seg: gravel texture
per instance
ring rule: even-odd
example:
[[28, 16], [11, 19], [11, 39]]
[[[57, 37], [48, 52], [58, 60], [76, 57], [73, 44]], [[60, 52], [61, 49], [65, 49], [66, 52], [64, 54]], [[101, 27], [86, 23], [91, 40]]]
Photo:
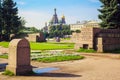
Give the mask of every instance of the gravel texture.
[[[57, 70], [46, 73], [38, 75], [24, 76], [15, 76], [11, 77], [7, 76], [4, 76], [0, 74], [0, 80], [120, 80], [120, 59], [118, 59], [118, 56], [120, 55], [110, 54], [109, 55], [103, 54], [95, 55], [81, 54], [84, 55], [86, 58], [82, 60], [72, 61], [59, 62], [53, 63], [45, 63], [35, 62], [31, 62], [32, 65], [36, 67], [43, 68], [51, 67], [58, 68], [60, 69], [58, 70]], [[8, 61], [5, 59], [0, 59], [0, 63], [5, 63]], [[117, 55], [117, 59], [116, 57]], [[112, 57], [109, 57], [110, 56]]]

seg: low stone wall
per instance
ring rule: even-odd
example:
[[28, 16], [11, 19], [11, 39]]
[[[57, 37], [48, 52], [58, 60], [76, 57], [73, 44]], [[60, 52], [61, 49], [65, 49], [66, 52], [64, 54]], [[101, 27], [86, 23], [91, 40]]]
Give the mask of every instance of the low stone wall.
[[71, 40], [71, 42], [75, 43], [80, 41], [81, 37], [80, 38], [81, 34], [79, 33], [74, 33], [76, 32], [72, 33]]
[[[74, 39], [73, 40], [75, 41], [76, 44], [75, 44], [75, 49], [79, 49], [79, 48], [94, 49], [94, 44], [95, 44], [95, 35], [98, 34], [100, 32], [100, 29], [99, 28], [91, 28], [91, 27], [86, 27], [81, 29], [81, 33], [78, 34], [77, 33], [75, 34], [74, 32], [73, 37]], [[79, 37], [78, 36], [79, 36]], [[75, 38], [74, 37], [75, 37]]]
[[[98, 52], [112, 51], [115, 50], [120, 49], [120, 30], [116, 29], [101, 29], [100, 33], [97, 35], [97, 39], [98, 41], [97, 45], [98, 47], [97, 46]], [[101, 42], [100, 40], [101, 37]], [[101, 49], [101, 50], [100, 51], [100, 49]]]
[[46, 40], [43, 33], [34, 33], [32, 34], [20, 34], [19, 36], [12, 34], [10, 36], [11, 41], [13, 39], [15, 39], [24, 38], [28, 40], [28, 41], [35, 42], [46, 42]]
[[81, 29], [81, 34], [80, 32], [78, 37], [78, 34], [73, 34], [73, 37], [76, 44], [75, 45], [75, 49], [83, 48], [90, 49], [94, 49], [98, 51], [99, 52], [110, 51], [118, 49], [120, 49], [120, 30], [114, 29], [107, 29], [93, 28], [86, 28], [88, 27], [84, 28]]
[[38, 33], [34, 34], [29, 34], [28, 36], [28, 40], [32, 42], [46, 42], [44, 35], [41, 33]]

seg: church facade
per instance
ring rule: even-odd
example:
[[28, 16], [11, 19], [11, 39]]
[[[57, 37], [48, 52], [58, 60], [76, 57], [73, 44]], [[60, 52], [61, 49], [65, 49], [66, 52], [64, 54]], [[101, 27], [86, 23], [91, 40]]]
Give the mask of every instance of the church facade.
[[54, 10], [54, 14], [52, 18], [49, 23], [49, 26], [53, 25], [66, 24], [65, 17], [64, 15], [62, 16], [60, 20], [59, 21], [56, 11], [56, 7]]
[[55, 26], [59, 25], [63, 26], [61, 25], [66, 25], [65, 17], [66, 16], [62, 15], [61, 19], [58, 19], [57, 13], [57, 9], [55, 7], [54, 12], [54, 13], [51, 20], [50, 19], [49, 23], [45, 23], [45, 27], [41, 30], [43, 30], [43, 32], [48, 32], [49, 34], [50, 28], [51, 26]]

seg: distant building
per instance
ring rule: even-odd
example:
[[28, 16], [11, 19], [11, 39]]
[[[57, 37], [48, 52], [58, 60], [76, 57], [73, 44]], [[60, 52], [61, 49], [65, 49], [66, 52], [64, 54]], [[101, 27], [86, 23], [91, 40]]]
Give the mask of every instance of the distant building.
[[66, 25], [65, 16], [63, 14], [62, 16], [60, 20], [59, 20], [57, 15], [56, 8], [54, 9], [54, 13], [51, 20], [50, 19], [48, 26], [46, 22], [45, 25], [42, 30], [44, 32], [48, 32], [49, 34], [49, 30], [51, 26], [58, 25]]
[[100, 27], [98, 22], [96, 21], [86, 21], [81, 23], [79, 22], [75, 23], [77, 24], [72, 24], [71, 23], [70, 28], [72, 31], [81, 30], [81, 28], [86, 27], [92, 27], [96, 28]]
[[86, 27], [84, 26], [86, 25], [82, 24], [78, 23], [80, 24], [71, 24], [70, 26], [70, 30], [74, 31], [79, 30], [81, 30], [82, 27]]
[[65, 18], [64, 14], [59, 21], [59, 19], [58, 19], [56, 11], [56, 7], [54, 10], [54, 14], [52, 18], [49, 23], [49, 26], [53, 25], [66, 24]]
[[87, 27], [99, 28], [100, 27], [99, 22], [95, 21], [89, 21], [84, 25]]
[[45, 28], [44, 26], [42, 30], [44, 32], [48, 32], [48, 30], [47, 21], [45, 24]]

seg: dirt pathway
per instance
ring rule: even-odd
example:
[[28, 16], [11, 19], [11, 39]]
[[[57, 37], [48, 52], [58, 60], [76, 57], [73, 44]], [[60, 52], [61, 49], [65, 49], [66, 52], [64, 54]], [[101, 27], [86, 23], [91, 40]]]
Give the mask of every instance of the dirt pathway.
[[0, 46], [0, 54], [8, 53], [8, 48], [3, 48], [5, 47]]
[[[32, 65], [38, 67], [43, 68], [52, 67], [59, 68], [59, 70], [54, 71], [47, 73], [35, 76], [23, 76], [11, 77], [0, 75], [0, 80], [120, 80], [120, 59], [108, 57], [104, 57], [92, 56], [86, 55], [85, 54], [86, 58], [82, 60], [72, 61], [61, 62], [51, 63], [44, 63], [36, 62], [32, 62]], [[0, 63], [5, 61], [6, 63], [7, 61], [2, 59], [2, 61], [0, 58]]]

